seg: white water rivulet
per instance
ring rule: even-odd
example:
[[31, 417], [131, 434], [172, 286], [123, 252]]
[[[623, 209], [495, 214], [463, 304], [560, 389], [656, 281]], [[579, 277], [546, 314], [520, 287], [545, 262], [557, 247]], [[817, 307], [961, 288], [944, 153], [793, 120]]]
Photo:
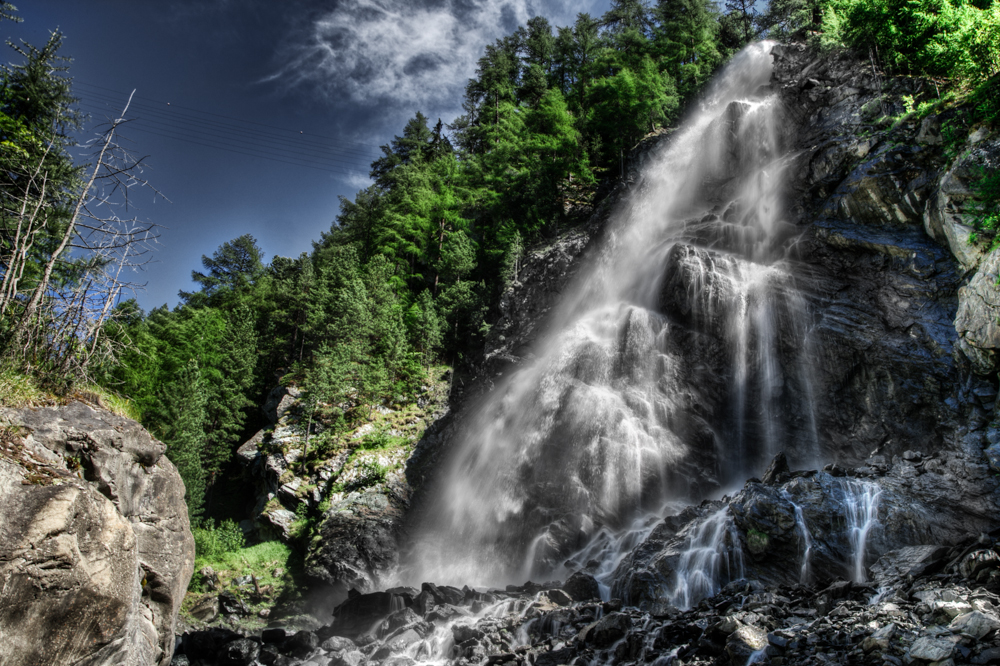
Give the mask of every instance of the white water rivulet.
[[[438, 483], [404, 570], [407, 580], [491, 585], [566, 574], [566, 561], [595, 570], [604, 581], [624, 554], [642, 540], [667, 508], [717, 494], [760, 470], [775, 453], [786, 449], [794, 463], [811, 464], [816, 455], [804, 304], [795, 286], [792, 250], [796, 230], [783, 219], [781, 203], [785, 152], [780, 104], [769, 88], [772, 43], [747, 47], [717, 76], [700, 106], [654, 155], [629, 198], [612, 217], [604, 239], [562, 299], [534, 353], [483, 404]], [[721, 515], [692, 544], [690, 576], [678, 581], [677, 602], [711, 591], [711, 568], [724, 565], [712, 540], [727, 529]]]

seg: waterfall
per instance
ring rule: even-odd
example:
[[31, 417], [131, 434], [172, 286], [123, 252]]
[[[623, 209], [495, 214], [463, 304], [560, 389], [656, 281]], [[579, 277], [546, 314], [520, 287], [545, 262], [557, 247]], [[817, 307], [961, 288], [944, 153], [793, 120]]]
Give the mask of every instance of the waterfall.
[[668, 597], [669, 603], [678, 608], [686, 610], [702, 599], [713, 596], [718, 592], [723, 583], [743, 578], [743, 552], [727, 507], [718, 511], [695, 528], [676, 568], [674, 586]]
[[786, 158], [781, 139], [781, 107], [769, 88], [772, 43], [757, 43], [735, 56], [709, 87], [701, 105], [657, 151], [629, 196], [614, 212], [602, 240], [552, 313], [531, 358], [501, 382], [469, 420], [435, 486], [404, 562], [404, 579], [487, 585], [504, 584], [565, 570], [569, 561], [582, 567], [581, 555], [589, 549], [601, 573], [608, 574], [638, 534], [671, 502], [690, 502], [715, 494], [759, 471], [776, 452], [785, 448], [793, 459], [813, 455], [815, 439], [803, 300], [796, 289], [789, 244], [796, 231], [783, 217], [780, 203]]
[[856, 582], [867, 582], [867, 570], [865, 562], [867, 541], [872, 530], [879, 526], [878, 516], [879, 498], [882, 490], [877, 484], [853, 479], [840, 480], [840, 485], [844, 498], [843, 502], [851, 551], [850, 579]]
[[796, 526], [802, 538], [803, 549], [802, 564], [800, 569], [799, 582], [804, 585], [809, 582], [810, 574], [810, 559], [812, 548], [812, 538], [801, 507], [791, 499], [791, 495], [786, 490], [782, 493], [784, 498], [792, 505], [794, 511]]

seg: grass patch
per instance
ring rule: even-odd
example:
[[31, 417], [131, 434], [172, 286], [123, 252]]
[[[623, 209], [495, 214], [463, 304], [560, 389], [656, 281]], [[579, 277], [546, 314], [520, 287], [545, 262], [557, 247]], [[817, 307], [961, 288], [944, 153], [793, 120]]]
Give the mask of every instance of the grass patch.
[[54, 396], [40, 387], [36, 379], [30, 376], [11, 369], [0, 371], [0, 405], [7, 407], [18, 408], [46, 404], [54, 400]]
[[95, 402], [104, 408], [119, 416], [140, 422], [142, 415], [140, 410], [128, 399], [95, 384], [88, 384], [78, 389], [76, 393], [91, 402]]
[[14, 408], [31, 407], [64, 403], [70, 400], [82, 400], [99, 406], [119, 416], [137, 421], [141, 419], [141, 413], [130, 400], [95, 384], [88, 384], [73, 386], [66, 391], [58, 393], [48, 390], [39, 378], [10, 368], [0, 371], [0, 405]]
[[[287, 570], [288, 561], [292, 553], [292, 548], [279, 541], [268, 541], [254, 545], [222, 553], [214, 557], [204, 557], [200, 554], [196, 555], [196, 569], [200, 570], [206, 566], [211, 566], [219, 576], [224, 587], [235, 578], [252, 574], [257, 577], [259, 584], [264, 585], [280, 582], [281, 578], [275, 578], [272, 573], [277, 569]], [[196, 581], [192, 577], [192, 586], [203, 581]]]
[[[231, 592], [249, 608], [250, 615], [239, 620], [239, 630], [253, 631], [264, 627], [269, 620], [259, 617], [259, 611], [266, 609], [276, 609], [284, 604], [292, 603], [300, 597], [301, 587], [296, 578], [301, 571], [303, 564], [300, 556], [287, 545], [279, 541], [269, 541], [220, 553], [213, 557], [207, 557], [200, 552], [196, 555], [195, 570], [181, 607], [181, 612], [189, 623], [198, 623], [189, 613], [190, 609], [208, 594], [218, 594], [223, 591]], [[200, 572], [207, 566], [211, 567], [218, 579], [218, 584], [214, 590]], [[256, 579], [256, 586], [251, 582]]]

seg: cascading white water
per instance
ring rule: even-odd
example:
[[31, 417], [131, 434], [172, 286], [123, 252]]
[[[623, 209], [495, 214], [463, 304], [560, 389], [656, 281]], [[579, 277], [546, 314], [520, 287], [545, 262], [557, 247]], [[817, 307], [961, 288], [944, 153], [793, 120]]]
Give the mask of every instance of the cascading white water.
[[812, 548], [812, 538], [801, 507], [797, 503], [792, 500], [790, 493], [784, 490], [783, 496], [793, 507], [797, 529], [802, 538], [803, 552], [799, 578], [799, 582], [803, 585], [809, 583], [810, 573], [810, 560]]
[[[628, 527], [614, 532], [607, 527], [600, 528], [584, 547], [570, 556], [551, 574], [557, 578], [562, 579], [581, 569], [587, 569], [597, 580], [603, 601], [610, 599], [610, 591], [615, 571], [623, 558], [635, 547], [645, 541], [658, 521], [657, 514], [637, 517]], [[524, 564], [522, 577], [530, 577], [534, 563], [534, 549], [529, 548]], [[659, 514], [671, 513], [680, 507], [665, 507]]]
[[633, 540], [609, 537], [630, 531], [629, 524], [660, 512], [667, 501], [700, 499], [752, 474], [793, 438], [808, 440], [814, 436], [801, 313], [803, 309], [785, 253], [790, 228], [782, 219], [780, 201], [783, 167], [779, 104], [766, 88], [771, 72], [770, 43], [747, 46], [716, 78], [702, 104], [652, 161], [633, 195], [611, 220], [603, 244], [562, 299], [532, 357], [487, 398], [456, 448], [416, 535], [404, 578], [487, 585], [552, 574], [592, 542], [600, 555], [599, 569], [607, 574]]
[[881, 487], [874, 483], [853, 479], [842, 479], [839, 484], [844, 496], [844, 511], [847, 523], [847, 530], [852, 552], [850, 574], [853, 582], [867, 582], [866, 556], [867, 542], [872, 531], [879, 526], [878, 515], [879, 500], [881, 493]]
[[718, 511], [696, 527], [690, 537], [687, 547], [681, 556], [675, 572], [674, 586], [668, 596], [669, 604], [681, 609], [688, 609], [702, 599], [713, 596], [719, 591], [722, 581], [736, 580], [743, 577], [743, 553], [727, 507]]

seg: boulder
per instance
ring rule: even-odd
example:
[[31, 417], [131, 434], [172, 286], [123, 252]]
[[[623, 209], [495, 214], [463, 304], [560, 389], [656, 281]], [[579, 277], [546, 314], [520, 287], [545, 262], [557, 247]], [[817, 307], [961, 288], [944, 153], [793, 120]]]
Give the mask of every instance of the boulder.
[[354, 639], [368, 631], [376, 621], [389, 615], [393, 610], [393, 594], [386, 592], [376, 592], [369, 594], [358, 594], [351, 596], [334, 610], [334, 620], [329, 629], [332, 635], [341, 636]]
[[875, 631], [872, 635], [865, 638], [862, 644], [863, 650], [867, 653], [876, 650], [886, 651], [889, 648], [890, 642], [897, 632], [897, 627], [894, 623], [890, 623]]
[[599, 649], [608, 647], [617, 641], [625, 637], [632, 625], [631, 617], [624, 613], [617, 612], [607, 615], [599, 620], [587, 634], [587, 640]]
[[972, 611], [955, 617], [948, 626], [953, 632], [967, 635], [978, 640], [984, 638], [987, 634], [1000, 628], [1000, 619], [990, 614], [983, 613], [979, 611]]
[[754, 654], [765, 649], [768, 645], [767, 632], [760, 628], [740, 623], [739, 626], [726, 638], [725, 650], [733, 664], [745, 664], [752, 663], [751, 659]]
[[568, 578], [561, 589], [574, 601], [584, 601], [600, 598], [600, 590], [598, 582], [592, 575], [582, 572], [576, 572]]
[[189, 613], [194, 619], [207, 623], [212, 621], [219, 615], [220, 611], [219, 598], [215, 595], [206, 595], [191, 606]]
[[248, 638], [240, 638], [224, 645], [217, 654], [216, 659], [216, 663], [220, 666], [252, 666], [257, 659], [260, 653], [260, 644], [257, 642]]
[[896, 581], [904, 580], [909, 576], [916, 576], [931, 572], [931, 568], [943, 566], [943, 559], [949, 550], [945, 547], [932, 545], [921, 545], [904, 547], [887, 552], [872, 565], [871, 570], [874, 581], [881, 586], [886, 586]]
[[308, 656], [319, 647], [320, 642], [318, 636], [313, 632], [305, 630], [301, 630], [286, 639], [282, 645], [282, 650], [286, 653], [297, 658], [302, 659]]
[[176, 615], [193, 571], [194, 543], [189, 527], [183, 484], [173, 464], [163, 455], [165, 448], [134, 421], [76, 402], [65, 406], [28, 409], [0, 408], [0, 419], [22, 432], [8, 443], [10, 454], [0, 459], [0, 586], [4, 590], [0, 616], [5, 638], [0, 643], [0, 662], [11, 666], [40, 663], [139, 664], [169, 664], [173, 653]]
[[356, 646], [350, 639], [340, 636], [333, 636], [323, 641], [321, 645], [322, 649], [328, 652], [342, 652], [354, 650]]
[[921, 636], [911, 644], [908, 654], [911, 658], [934, 662], [939, 662], [950, 658], [954, 652], [955, 644], [945, 638], [938, 638], [930, 636]]

